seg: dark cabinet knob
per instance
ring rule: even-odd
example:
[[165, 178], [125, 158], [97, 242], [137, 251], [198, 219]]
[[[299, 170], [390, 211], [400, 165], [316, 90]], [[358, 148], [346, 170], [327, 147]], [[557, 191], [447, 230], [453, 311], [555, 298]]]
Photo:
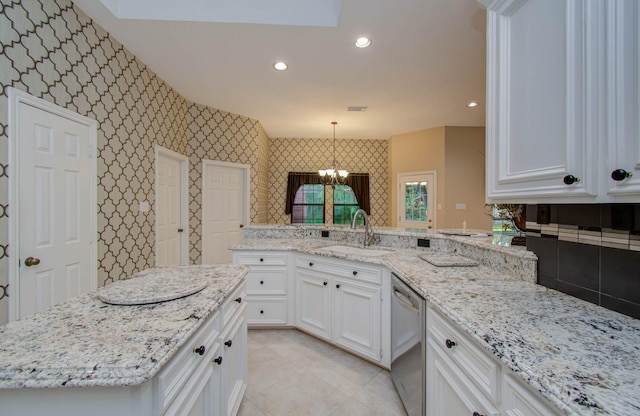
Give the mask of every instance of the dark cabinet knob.
[[326, 286], [327, 286], [328, 282], [323, 282], [323, 285]]
[[264, 259], [262, 258], [260, 258], [260, 262], [264, 262]]
[[627, 170], [621, 169], [615, 169], [611, 174], [611, 178], [616, 181], [621, 181], [628, 178], [630, 178], [634, 175], [630, 172], [625, 171]]
[[450, 349], [457, 345], [456, 342], [449, 339], [446, 339], [445, 344], [448, 349]]
[[336, 288], [340, 289], [339, 288], [342, 286], [340, 284], [336, 284]]
[[312, 262], [310, 262], [309, 265], [311, 267], [315, 264]]
[[221, 356], [218, 357], [213, 360], [216, 364], [221, 365], [222, 361], [223, 360]]
[[264, 314], [264, 310], [260, 310], [260, 314]]
[[354, 271], [352, 272], [355, 277], [358, 273], [358, 271]]
[[567, 185], [572, 185], [572, 184], [580, 182], [580, 178], [572, 175], [567, 175], [563, 178], [563, 182]]
[[231, 347], [232, 345], [232, 340], [228, 340], [224, 342], [224, 345], [228, 347]]
[[479, 413], [475, 411], [474, 411], [472, 416], [486, 416], [484, 415]]
[[241, 303], [242, 302], [242, 298], [240, 297], [239, 297], [234, 300], [238, 303]]
[[199, 355], [204, 355], [206, 349], [204, 345], [201, 345], [201, 346], [194, 349], [193, 352]]
[[262, 281], [261, 279], [260, 284], [263, 285], [264, 283], [263, 279]]

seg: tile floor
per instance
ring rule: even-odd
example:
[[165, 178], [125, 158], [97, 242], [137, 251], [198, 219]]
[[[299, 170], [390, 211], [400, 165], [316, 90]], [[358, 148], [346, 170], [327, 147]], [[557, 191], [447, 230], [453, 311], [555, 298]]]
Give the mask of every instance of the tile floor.
[[248, 355], [248, 386], [238, 416], [287, 416], [291, 415], [344, 416], [407, 416], [394, 387], [389, 372], [294, 329], [262, 330], [249, 330]]

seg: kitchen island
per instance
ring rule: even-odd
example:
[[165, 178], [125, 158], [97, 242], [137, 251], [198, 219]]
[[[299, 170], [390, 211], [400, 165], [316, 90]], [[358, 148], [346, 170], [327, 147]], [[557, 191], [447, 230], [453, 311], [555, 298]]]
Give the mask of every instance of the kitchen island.
[[[471, 341], [470, 349], [478, 348], [488, 354], [487, 366], [493, 368], [493, 372], [487, 372], [487, 392], [480, 394], [491, 398], [501, 414], [508, 411], [507, 401], [520, 391], [518, 383], [526, 386], [534, 398], [541, 396], [552, 413], [574, 415], [640, 415], [640, 321], [535, 284], [535, 275], [531, 276], [531, 262], [536, 257], [522, 248], [493, 247], [485, 240], [378, 229], [378, 242], [391, 242], [389, 253], [366, 256], [366, 249], [342, 250], [329, 250], [328, 247], [353, 244], [362, 234], [329, 226], [331, 236], [339, 239], [320, 237], [320, 229], [311, 227], [273, 226], [249, 227], [246, 240], [233, 248], [238, 251], [282, 251], [362, 262], [387, 267], [427, 300], [430, 316], [443, 320], [464, 338]], [[467, 256], [479, 262], [478, 267], [437, 267], [421, 259], [420, 255], [437, 252]], [[416, 237], [430, 239], [430, 248], [416, 247]], [[447, 353], [457, 349], [442, 346], [440, 350]], [[553, 414], [542, 411], [534, 414]]]
[[[196, 293], [175, 300], [139, 305], [111, 305], [100, 300], [100, 290], [80, 296], [24, 319], [0, 327], [0, 414], [33, 414], [39, 408], [45, 414], [83, 414], [89, 407], [92, 414], [159, 414], [168, 409], [183, 395], [182, 384], [199, 375], [212, 372], [211, 366], [201, 367], [198, 360], [202, 358], [210, 363], [215, 359], [227, 327], [236, 325], [238, 333], [246, 338], [243, 309], [245, 267], [230, 265], [162, 267], [150, 269], [132, 277], [136, 280], [159, 274], [191, 275], [206, 280], [206, 286]], [[193, 377], [182, 368], [193, 369]], [[241, 357], [246, 366], [246, 344], [245, 355]]]

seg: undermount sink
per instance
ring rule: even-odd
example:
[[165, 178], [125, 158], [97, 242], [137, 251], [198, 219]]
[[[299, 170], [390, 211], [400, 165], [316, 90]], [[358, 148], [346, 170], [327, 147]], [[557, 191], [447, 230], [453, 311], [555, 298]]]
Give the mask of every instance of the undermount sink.
[[365, 256], [381, 256], [389, 254], [393, 251], [392, 250], [382, 249], [377, 249], [357, 247], [349, 246], [335, 245], [317, 249], [320, 251], [324, 251], [345, 254], [349, 254]]

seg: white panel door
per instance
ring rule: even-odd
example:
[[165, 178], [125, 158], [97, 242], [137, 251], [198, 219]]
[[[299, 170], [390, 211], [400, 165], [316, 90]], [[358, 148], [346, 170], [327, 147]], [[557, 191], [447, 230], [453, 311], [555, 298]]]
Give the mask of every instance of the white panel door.
[[428, 229], [436, 229], [435, 211], [436, 195], [436, 174], [434, 170], [427, 172], [403, 173], [398, 174], [398, 227]]
[[184, 231], [181, 224], [182, 215], [181, 210], [181, 162], [178, 160], [159, 153], [157, 165], [157, 194], [156, 192], [157, 203], [156, 207], [157, 235], [156, 265], [182, 265], [182, 244], [181, 239]]
[[203, 241], [202, 264], [232, 263], [232, 253], [228, 248], [240, 240], [241, 236], [241, 229], [247, 219], [248, 196], [248, 170], [246, 166], [208, 161], [203, 161], [203, 206], [202, 213]]
[[19, 155], [19, 183], [18, 187], [19, 213], [19, 305], [18, 318], [23, 318], [95, 288], [95, 274], [91, 269], [92, 250], [94, 245], [90, 218], [96, 207], [90, 205], [91, 182], [90, 155], [90, 127], [20, 102], [18, 107], [19, 134], [16, 138]]

